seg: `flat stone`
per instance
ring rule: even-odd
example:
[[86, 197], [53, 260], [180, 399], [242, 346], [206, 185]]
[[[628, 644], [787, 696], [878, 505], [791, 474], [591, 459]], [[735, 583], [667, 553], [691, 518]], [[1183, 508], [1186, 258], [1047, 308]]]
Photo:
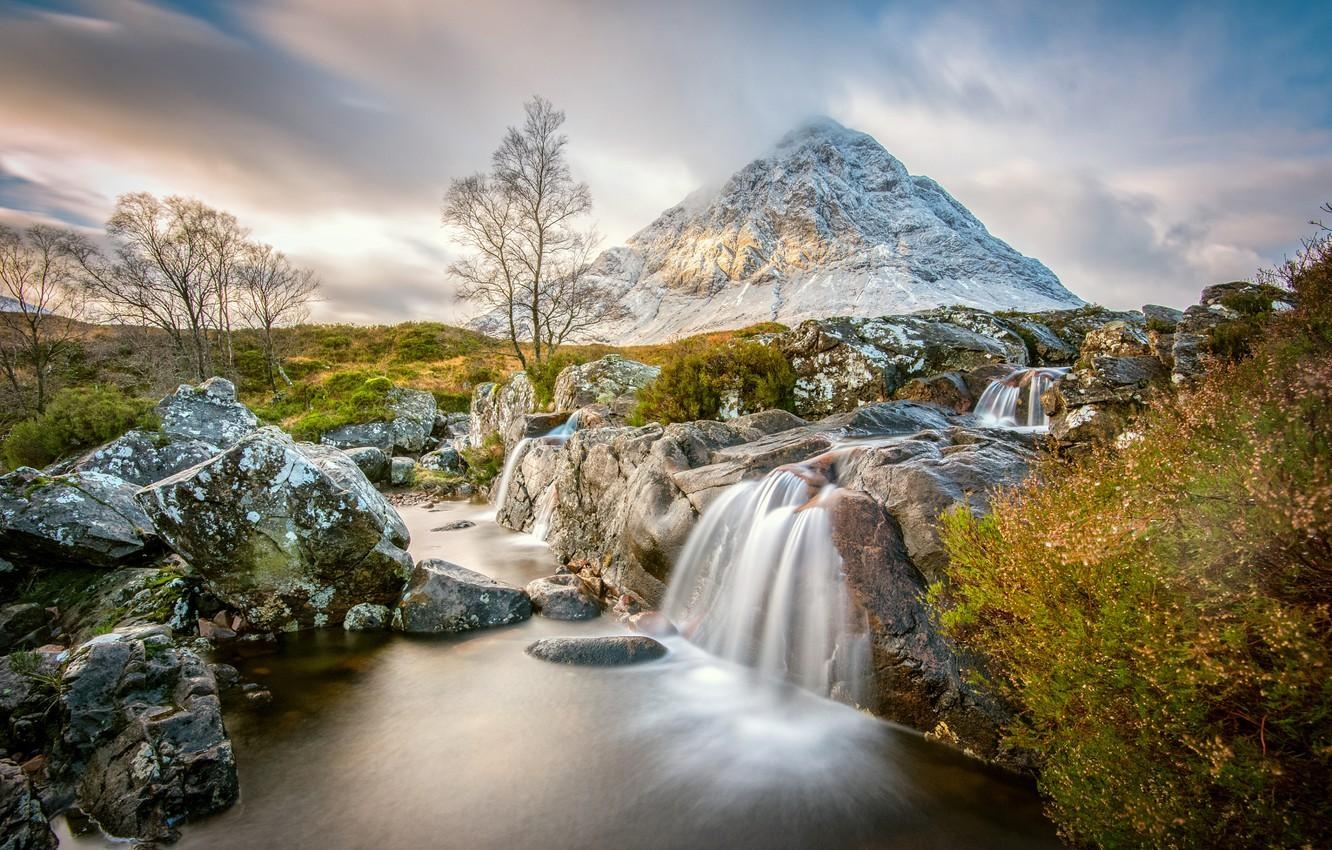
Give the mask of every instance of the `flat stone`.
[[583, 638], [547, 638], [536, 641], [527, 647], [526, 652], [534, 658], [555, 663], [589, 666], [621, 666], [651, 661], [666, 656], [667, 647], [650, 637], [637, 635]]
[[600, 606], [587, 592], [578, 576], [566, 573], [532, 581], [526, 587], [526, 591], [531, 599], [533, 607], [540, 615], [551, 619], [576, 621], [596, 618], [600, 613]]

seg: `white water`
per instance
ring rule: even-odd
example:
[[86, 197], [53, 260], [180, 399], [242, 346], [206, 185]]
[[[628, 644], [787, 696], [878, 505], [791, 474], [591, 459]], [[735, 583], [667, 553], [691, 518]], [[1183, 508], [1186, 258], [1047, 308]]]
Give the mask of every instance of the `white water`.
[[[578, 413], [574, 412], [564, 423], [540, 437], [531, 437], [520, 440], [509, 453], [506, 459], [498, 486], [491, 501], [498, 510], [504, 506], [515, 470], [533, 442], [538, 441], [549, 444], [560, 445], [567, 441], [578, 427]], [[539, 536], [543, 540], [555, 505], [553, 492], [543, 498], [543, 505], [548, 505], [548, 511], [545, 507], [545, 528]]]
[[663, 610], [693, 643], [720, 657], [753, 667], [768, 675], [786, 679], [816, 694], [862, 701], [868, 681], [868, 637], [863, 615], [852, 604], [842, 571], [841, 559], [833, 543], [829, 508], [837, 487], [812, 483], [789, 469], [778, 469], [760, 481], [735, 484], [702, 514], [673, 570]]
[[1047, 367], [1033, 368], [1015, 367], [1008, 375], [994, 380], [985, 390], [976, 404], [975, 414], [984, 424], [1005, 427], [1048, 428], [1049, 420], [1040, 401], [1041, 394], [1068, 371], [1068, 367]]

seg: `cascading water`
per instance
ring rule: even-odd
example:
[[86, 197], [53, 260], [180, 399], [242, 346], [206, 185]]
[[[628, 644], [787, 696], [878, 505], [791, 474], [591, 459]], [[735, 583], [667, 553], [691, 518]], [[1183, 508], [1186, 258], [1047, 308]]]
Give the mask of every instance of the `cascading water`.
[[985, 389], [975, 407], [975, 414], [984, 424], [1005, 427], [1048, 428], [1049, 422], [1040, 400], [1042, 394], [1068, 371], [1068, 367], [1045, 367], [1033, 368], [1017, 367], [1003, 377], [996, 379]]
[[707, 509], [690, 535], [672, 575], [663, 610], [693, 643], [719, 656], [789, 680], [814, 693], [861, 703], [868, 680], [868, 634], [863, 614], [853, 605], [842, 571], [841, 558], [833, 542], [829, 508], [838, 490], [812, 470], [783, 468], [758, 481], [734, 485]]
[[[578, 413], [574, 412], [566, 421], [543, 436], [524, 438], [517, 443], [507, 456], [498, 487], [490, 501], [498, 508], [502, 508], [506, 501], [510, 484], [517, 466], [534, 441], [560, 445], [567, 441], [578, 428]], [[554, 499], [550, 498], [550, 508], [553, 513]], [[546, 523], [548, 527], [550, 516], [546, 515]], [[540, 536], [544, 539], [544, 533]]]

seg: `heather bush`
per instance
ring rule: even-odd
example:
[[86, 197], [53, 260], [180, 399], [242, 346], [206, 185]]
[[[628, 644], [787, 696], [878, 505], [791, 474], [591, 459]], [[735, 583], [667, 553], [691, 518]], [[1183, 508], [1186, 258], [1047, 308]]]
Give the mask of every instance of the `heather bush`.
[[64, 389], [56, 394], [47, 405], [44, 414], [16, 423], [4, 441], [3, 450], [6, 463], [11, 468], [22, 466], [42, 467], [58, 459], [109, 441], [136, 427], [156, 428], [158, 422], [152, 412], [152, 402], [127, 396], [115, 386]]
[[776, 349], [756, 342], [735, 341], [726, 346], [688, 348], [666, 363], [657, 379], [639, 391], [635, 420], [666, 423], [719, 418], [725, 407], [734, 406], [734, 412], [744, 413], [776, 408], [791, 410], [794, 405], [795, 374], [784, 356]]
[[999, 498], [983, 519], [962, 510], [947, 516], [942, 534], [950, 553], [949, 581], [930, 590], [948, 632], [986, 658], [985, 677], [1018, 709], [1010, 740], [1034, 753], [1049, 811], [1071, 844], [1110, 847], [1311, 847], [1332, 845], [1332, 493], [1332, 244], [1322, 237], [1278, 274], [1296, 295], [1296, 310], [1264, 316], [1249, 360], [1217, 366], [1200, 387], [1152, 410], [1125, 446], [1073, 463], [1053, 461], [1023, 486]]
[[329, 374], [320, 381], [296, 384], [268, 404], [254, 408], [256, 414], [267, 421], [279, 423], [299, 440], [317, 441], [322, 433], [345, 425], [392, 420], [394, 415], [388, 404], [388, 394], [394, 385], [388, 378], [367, 370], [349, 370]]

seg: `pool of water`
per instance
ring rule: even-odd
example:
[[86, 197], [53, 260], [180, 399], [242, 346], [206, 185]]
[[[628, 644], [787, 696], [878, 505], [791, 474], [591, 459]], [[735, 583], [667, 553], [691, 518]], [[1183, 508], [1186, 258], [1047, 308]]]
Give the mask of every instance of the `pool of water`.
[[[422, 638], [323, 631], [288, 636], [276, 645], [231, 647], [226, 659], [273, 692], [272, 704], [253, 707], [229, 696], [227, 720], [237, 752], [242, 800], [226, 813], [184, 826], [179, 848], [468, 848], [472, 850], [595, 850], [599, 848], [765, 848], [1016, 848], [1060, 846], [1029, 787], [910, 732], [710, 656], [678, 639], [665, 659], [628, 669], [567, 668], [531, 659], [522, 650], [537, 637], [623, 633], [609, 617], [578, 624], [536, 618], [523, 624], [454, 637]], [[486, 507], [447, 502], [434, 508], [404, 508], [415, 557], [442, 557], [519, 585], [554, 570], [546, 546], [495, 526]], [[57, 825], [62, 847], [113, 847], [97, 834], [75, 835], [63, 817]], [[431, 531], [458, 518], [477, 522], [469, 530]]]

